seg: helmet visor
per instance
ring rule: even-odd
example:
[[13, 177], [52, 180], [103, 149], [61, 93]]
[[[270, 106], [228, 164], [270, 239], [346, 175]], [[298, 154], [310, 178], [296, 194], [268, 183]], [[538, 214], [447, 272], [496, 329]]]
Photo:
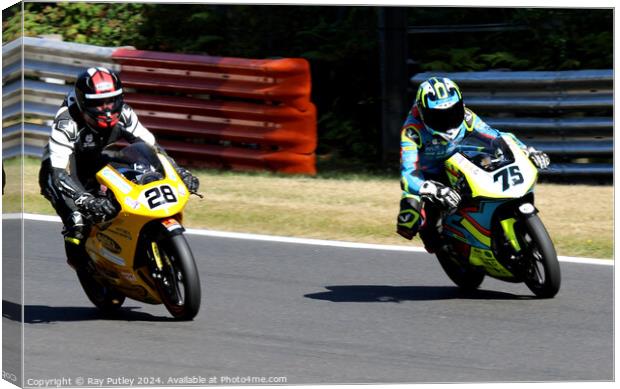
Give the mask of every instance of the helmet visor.
[[440, 132], [444, 132], [459, 127], [462, 123], [464, 119], [464, 104], [460, 101], [448, 108], [442, 109], [427, 109], [422, 112], [422, 118], [425, 125], [433, 130]]
[[93, 99], [86, 99], [85, 103], [86, 107], [85, 107], [88, 112], [95, 115], [104, 115], [108, 113], [116, 113], [120, 111], [122, 104], [122, 96], [116, 96], [112, 97]]

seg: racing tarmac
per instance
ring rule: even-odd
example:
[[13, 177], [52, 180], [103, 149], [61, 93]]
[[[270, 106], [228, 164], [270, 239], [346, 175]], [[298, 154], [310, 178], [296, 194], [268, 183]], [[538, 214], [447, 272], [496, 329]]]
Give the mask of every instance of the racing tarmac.
[[[536, 300], [524, 284], [510, 284], [486, 278], [477, 294], [463, 295], [448, 279], [433, 256], [423, 253], [317, 246], [188, 235], [202, 281], [202, 307], [193, 322], [174, 322], [162, 305], [154, 306], [127, 299], [121, 312], [113, 317], [102, 317], [86, 298], [73, 271], [66, 265], [59, 223], [25, 220], [25, 384], [30, 387], [44, 379], [63, 378], [93, 386], [103, 379], [103, 386], [128, 383], [167, 384], [200, 377], [222, 385], [222, 377], [286, 377], [286, 384], [478, 382], [602, 381], [613, 380], [613, 266], [561, 262], [562, 288], [553, 300]], [[19, 305], [7, 299], [3, 300], [3, 324], [13, 326], [20, 321]]]

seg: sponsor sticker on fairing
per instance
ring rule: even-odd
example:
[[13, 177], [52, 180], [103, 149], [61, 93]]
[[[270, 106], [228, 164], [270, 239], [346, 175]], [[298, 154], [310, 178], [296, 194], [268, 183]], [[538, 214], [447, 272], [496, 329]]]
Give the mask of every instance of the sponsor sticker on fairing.
[[120, 266], [125, 266], [125, 263], [126, 264], [124, 259], [114, 254], [105, 248], [102, 248], [101, 251], [102, 256], [108, 260]]
[[183, 227], [181, 225], [176, 219], [165, 219], [167, 220], [163, 220], [162, 223], [169, 231], [172, 231]]
[[177, 188], [180, 196], [185, 196], [187, 193], [186, 189], [185, 184], [181, 183], [182, 184], [179, 184]]
[[139, 209], [141, 205], [140, 202], [132, 198], [128, 197], [126, 198], [125, 199], [125, 204], [129, 206], [131, 208], [135, 210]]
[[101, 171], [102, 176], [109, 180], [113, 185], [119, 189], [122, 193], [127, 194], [131, 192], [131, 188], [129, 184], [128, 184], [117, 174], [112, 170], [107, 167]]
[[128, 281], [132, 282], [136, 282], [137, 280], [134, 274], [130, 272], [126, 272], [124, 271], [120, 273], [122, 277]]

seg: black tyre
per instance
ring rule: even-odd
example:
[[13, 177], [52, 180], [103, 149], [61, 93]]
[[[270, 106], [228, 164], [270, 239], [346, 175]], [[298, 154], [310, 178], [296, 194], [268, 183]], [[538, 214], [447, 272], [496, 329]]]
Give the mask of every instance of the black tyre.
[[112, 313], [118, 310], [122, 305], [125, 300], [125, 296], [119, 292], [116, 291], [111, 288], [100, 283], [94, 279], [87, 269], [82, 268], [76, 271], [79, 281], [86, 295], [91, 302], [104, 313]]
[[158, 242], [159, 249], [163, 264], [163, 270], [160, 272], [161, 276], [155, 279], [156, 284], [162, 300], [167, 309], [176, 319], [183, 320], [192, 320], [197, 314], [199, 310], [201, 301], [201, 290], [199, 276], [191, 250], [184, 236], [182, 235], [177, 235], [162, 241]]
[[550, 237], [540, 218], [536, 215], [531, 215], [523, 220], [523, 230], [521, 239], [525, 247], [526, 252], [531, 261], [531, 265], [527, 270], [525, 283], [532, 292], [539, 298], [552, 298], [557, 294], [560, 288], [561, 280], [561, 273], [559, 264], [554, 246]]
[[444, 271], [453, 282], [462, 290], [468, 292], [476, 290], [481, 284], [486, 274], [480, 269], [462, 264], [448, 252], [442, 250], [435, 253]]

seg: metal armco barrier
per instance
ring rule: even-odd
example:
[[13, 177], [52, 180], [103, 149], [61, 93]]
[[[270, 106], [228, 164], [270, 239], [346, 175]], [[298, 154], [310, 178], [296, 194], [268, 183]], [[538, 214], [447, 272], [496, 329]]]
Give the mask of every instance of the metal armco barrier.
[[[22, 114], [24, 119], [23, 128], [23, 150], [26, 155], [40, 157], [44, 146], [47, 142], [50, 130], [49, 126], [65, 95], [73, 88], [65, 82], [72, 84], [79, 72], [90, 66], [106, 66], [116, 70], [121, 68], [112, 62], [111, 55], [118, 48], [108, 48], [29, 37], [25, 37], [3, 45], [2, 51], [3, 63], [2, 82], [3, 157], [8, 158], [22, 154]], [[22, 84], [22, 70], [24, 79]]]
[[462, 90], [465, 104], [481, 116], [486, 123], [499, 130], [512, 132], [525, 143], [549, 153], [552, 161], [550, 168], [541, 174], [549, 176], [567, 176], [612, 178], [613, 171], [613, 70], [584, 70], [580, 71], [499, 71], [442, 73], [419, 73], [410, 79], [416, 88], [421, 82], [432, 76], [446, 76], [455, 81]]
[[316, 174], [315, 151], [317, 145], [316, 110], [310, 99], [310, 75], [308, 63], [302, 59], [285, 59], [263, 60], [215, 57], [141, 51], [130, 48], [106, 48], [34, 38], [23, 38], [25, 82], [21, 82], [21, 39], [3, 46], [3, 157], [18, 155], [21, 151], [21, 127], [19, 123], [23, 112], [25, 149], [26, 154], [40, 156], [49, 135], [49, 125], [60, 104], [81, 70], [91, 66], [107, 66], [120, 72], [126, 92], [125, 99], [135, 110], [143, 124], [155, 134], [160, 144], [178, 161], [191, 166], [209, 166], [242, 170], [267, 170], [288, 173]]
[[10, 42], [3, 46], [3, 72], [2, 79], [4, 84], [11, 80], [21, 79], [21, 52], [23, 46], [24, 62], [24, 76], [29, 77], [51, 77], [71, 81], [75, 80], [76, 72], [91, 66], [105, 66], [118, 70], [119, 66], [111, 61], [111, 55], [117, 48], [102, 47], [37, 38], [26, 37]]

